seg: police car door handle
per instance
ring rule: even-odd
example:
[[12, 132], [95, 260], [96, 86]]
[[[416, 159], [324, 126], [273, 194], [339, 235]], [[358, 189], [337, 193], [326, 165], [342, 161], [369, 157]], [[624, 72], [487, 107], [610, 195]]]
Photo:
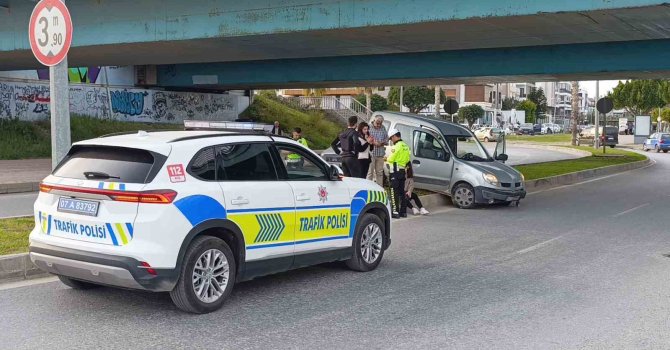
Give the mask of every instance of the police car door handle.
[[301, 195], [296, 196], [296, 200], [299, 201], [305, 201], [310, 200], [310, 197], [304, 194], [299, 194]]
[[231, 200], [231, 204], [236, 205], [240, 205], [249, 204], [249, 200], [245, 198], [240, 196], [235, 199], [233, 199]]

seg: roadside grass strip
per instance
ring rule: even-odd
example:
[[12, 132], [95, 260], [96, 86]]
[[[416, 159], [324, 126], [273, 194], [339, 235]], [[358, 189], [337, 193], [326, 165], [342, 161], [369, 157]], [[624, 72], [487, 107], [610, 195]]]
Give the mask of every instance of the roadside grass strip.
[[28, 238], [29, 234], [35, 225], [35, 219], [31, 216], [29, 217], [12, 218], [4, 219], [0, 219], [0, 255], [4, 255], [27, 252], [28, 250]]
[[536, 135], [532, 136], [528, 135], [510, 135], [506, 136], [507, 141], [521, 142], [538, 143], [571, 143], [571, 134], [546, 134], [544, 135]]
[[524, 174], [526, 180], [532, 180], [571, 173], [586, 170], [640, 161], [647, 159], [647, 157], [641, 154], [624, 150], [607, 148], [605, 156], [602, 153], [602, 149], [597, 150], [591, 147], [581, 146], [564, 146], [566, 147], [591, 152], [591, 156], [575, 159], [515, 166], [515, 168]]

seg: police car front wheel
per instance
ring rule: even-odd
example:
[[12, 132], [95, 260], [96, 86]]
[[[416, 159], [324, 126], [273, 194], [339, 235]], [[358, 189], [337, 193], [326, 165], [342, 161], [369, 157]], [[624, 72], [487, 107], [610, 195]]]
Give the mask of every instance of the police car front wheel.
[[351, 259], [346, 262], [348, 267], [356, 271], [364, 272], [373, 270], [378, 266], [382, 259], [384, 252], [385, 237], [384, 232], [384, 223], [378, 216], [371, 214], [365, 214], [362, 217], [356, 233], [354, 237], [353, 248], [353, 255]]
[[206, 313], [214, 311], [221, 307], [224, 301], [230, 294], [235, 283], [235, 277], [236, 266], [232, 251], [225, 241], [211, 236], [202, 236], [195, 238], [185, 253], [178, 283], [170, 294], [173, 301], [178, 308], [184, 311], [194, 313]]

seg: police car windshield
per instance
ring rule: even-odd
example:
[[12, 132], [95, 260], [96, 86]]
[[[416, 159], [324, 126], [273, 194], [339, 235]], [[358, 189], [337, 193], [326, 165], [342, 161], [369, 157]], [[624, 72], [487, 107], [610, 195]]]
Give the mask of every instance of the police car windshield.
[[477, 139], [471, 136], [447, 136], [447, 142], [457, 158], [468, 161], [493, 161], [493, 160], [488, 153]]

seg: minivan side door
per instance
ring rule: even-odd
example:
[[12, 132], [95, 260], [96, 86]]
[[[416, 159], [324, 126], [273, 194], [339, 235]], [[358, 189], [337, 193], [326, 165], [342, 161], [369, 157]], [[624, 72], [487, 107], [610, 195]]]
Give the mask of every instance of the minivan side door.
[[412, 163], [414, 174], [415, 183], [422, 188], [435, 191], [447, 191], [450, 185], [453, 167], [453, 158], [447, 148], [438, 139], [434, 134], [424, 129], [414, 129], [412, 135], [411, 152], [412, 150]]

